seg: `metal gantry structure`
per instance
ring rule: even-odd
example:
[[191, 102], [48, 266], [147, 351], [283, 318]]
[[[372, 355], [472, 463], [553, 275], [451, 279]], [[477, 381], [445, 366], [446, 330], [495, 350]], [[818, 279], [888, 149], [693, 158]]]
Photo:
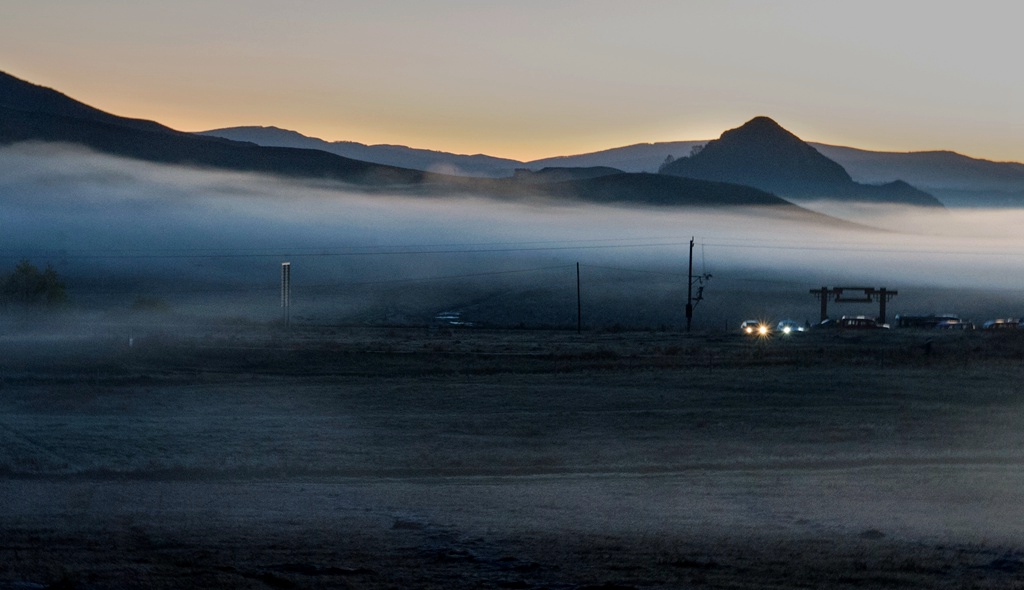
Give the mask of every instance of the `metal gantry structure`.
[[[877, 301], [879, 305], [879, 315], [877, 319], [881, 323], [886, 323], [887, 302], [897, 295], [898, 291], [883, 288], [857, 287], [823, 287], [819, 289], [812, 289], [808, 292], [820, 300], [820, 318], [822, 322], [828, 319], [827, 306], [830, 299], [837, 303], [871, 303]], [[854, 295], [849, 294], [851, 291]]]
[[283, 316], [283, 321], [285, 326], [290, 326], [291, 286], [291, 262], [282, 262], [281, 267], [281, 304]]

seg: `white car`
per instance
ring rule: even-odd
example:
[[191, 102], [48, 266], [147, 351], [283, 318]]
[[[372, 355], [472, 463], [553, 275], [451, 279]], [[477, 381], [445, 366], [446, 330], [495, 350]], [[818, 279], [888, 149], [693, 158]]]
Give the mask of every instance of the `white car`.
[[769, 323], [758, 320], [747, 320], [742, 322], [740, 328], [742, 333], [747, 335], [762, 336], [768, 336], [771, 331]]

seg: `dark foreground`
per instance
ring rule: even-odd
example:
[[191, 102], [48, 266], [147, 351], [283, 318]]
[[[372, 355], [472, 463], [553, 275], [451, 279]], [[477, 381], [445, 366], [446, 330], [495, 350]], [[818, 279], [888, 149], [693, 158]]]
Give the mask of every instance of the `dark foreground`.
[[1024, 588], [1024, 340], [1005, 335], [904, 333], [815, 335], [761, 343], [736, 337], [658, 333], [584, 334], [426, 330], [383, 331], [297, 328], [287, 333], [239, 327], [187, 335], [173, 330], [133, 332], [131, 349], [124, 335], [101, 331], [57, 338], [11, 336], [0, 343], [0, 588]]

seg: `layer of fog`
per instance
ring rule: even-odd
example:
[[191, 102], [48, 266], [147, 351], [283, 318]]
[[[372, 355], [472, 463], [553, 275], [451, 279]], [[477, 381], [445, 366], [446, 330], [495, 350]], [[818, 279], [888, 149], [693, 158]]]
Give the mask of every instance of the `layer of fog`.
[[[300, 320], [334, 323], [427, 323], [446, 310], [474, 323], [551, 326], [576, 323], [576, 263], [580, 264], [585, 322], [594, 325], [678, 326], [684, 321], [689, 237], [696, 237], [694, 274], [712, 273], [697, 312], [697, 326], [718, 328], [755, 316], [817, 320], [818, 306], [808, 289], [824, 286], [888, 287], [901, 293], [889, 305], [890, 313], [957, 313], [977, 320], [1023, 313], [1019, 294], [1024, 210], [926, 210], [811, 204], [857, 223], [829, 223], [806, 216], [752, 209], [702, 210], [503, 201], [482, 197], [419, 197], [360, 193], [341, 186], [127, 161], [66, 146], [28, 144], [0, 149], [0, 268], [5, 274], [21, 259], [54, 267], [66, 281], [72, 305], [81, 310], [126, 310], [143, 299], [175, 312], [267, 320], [280, 316], [280, 262], [292, 262], [292, 314]], [[839, 312], [875, 315], [877, 305], [853, 305]]]

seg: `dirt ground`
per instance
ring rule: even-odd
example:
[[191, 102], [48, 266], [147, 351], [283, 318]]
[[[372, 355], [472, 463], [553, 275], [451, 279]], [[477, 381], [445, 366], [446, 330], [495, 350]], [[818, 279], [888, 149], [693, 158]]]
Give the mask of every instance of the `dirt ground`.
[[935, 334], [928, 332], [821, 333], [763, 340], [720, 334], [511, 331], [238, 326], [119, 328], [106, 326], [73, 333], [0, 336], [0, 589], [65, 588], [887, 588], [1024, 588], [1024, 338], [999, 334]]

